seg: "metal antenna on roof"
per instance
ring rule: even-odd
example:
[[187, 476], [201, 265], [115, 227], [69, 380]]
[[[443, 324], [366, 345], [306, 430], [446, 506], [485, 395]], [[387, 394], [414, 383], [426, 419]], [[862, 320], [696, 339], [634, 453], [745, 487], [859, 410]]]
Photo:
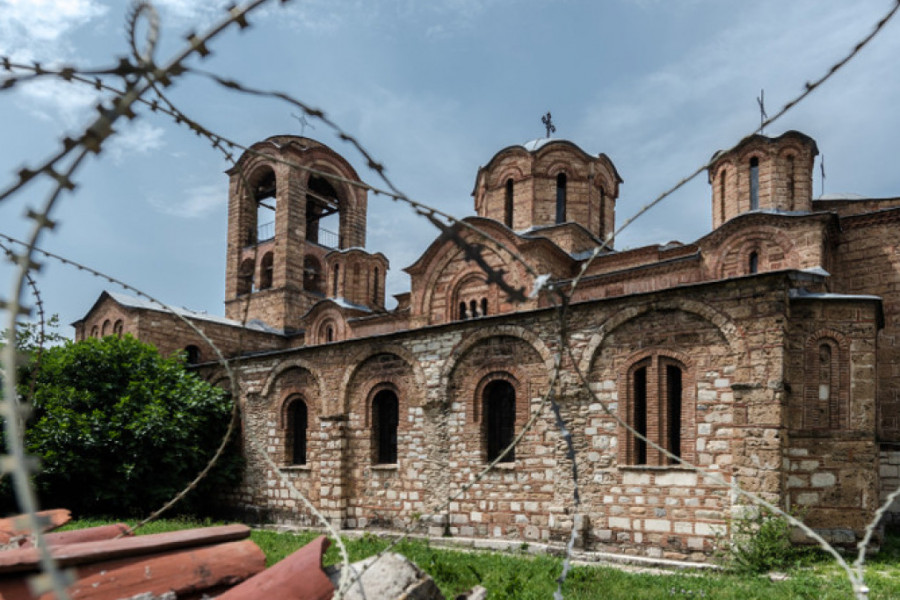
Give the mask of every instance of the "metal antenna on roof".
[[541, 119], [546, 129], [546, 137], [548, 138], [556, 131], [556, 127], [552, 123], [552, 117], [549, 111]]
[[306, 119], [304, 115], [297, 115], [292, 112], [292, 116], [300, 122], [301, 126], [301, 136], [304, 136], [306, 127], [310, 127], [312, 130], [316, 128]]
[[764, 89], [761, 89], [760, 96], [756, 99], [758, 103], [760, 112], [760, 124], [759, 133], [762, 134], [764, 124], [768, 116], [765, 110], [764, 103]]

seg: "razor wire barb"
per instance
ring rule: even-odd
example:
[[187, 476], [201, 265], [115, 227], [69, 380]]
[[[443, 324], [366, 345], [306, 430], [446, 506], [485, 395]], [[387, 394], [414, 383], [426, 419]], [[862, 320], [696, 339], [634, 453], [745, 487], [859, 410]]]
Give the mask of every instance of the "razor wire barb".
[[[171, 84], [171, 79], [189, 72], [206, 75], [226, 88], [248, 94], [281, 99], [331, 127], [343, 141], [350, 143], [365, 159], [368, 165], [387, 186], [387, 190], [347, 180], [341, 181], [408, 204], [435, 226], [485, 272], [486, 282], [498, 285], [510, 300], [524, 300], [524, 289], [509, 286], [503, 268], [494, 268], [485, 260], [483, 244], [469, 241], [459, 232], [469, 231], [497, 251], [507, 254], [535, 278], [539, 276], [525, 259], [513, 249], [474, 226], [407, 197], [387, 178], [383, 164], [376, 161], [357, 139], [345, 132], [322, 112], [284, 93], [255, 90], [232, 80], [187, 67], [181, 63], [189, 54], [208, 55], [206, 42], [233, 22], [246, 28], [246, 13], [265, 1], [259, 0], [242, 9], [229, 7], [229, 16], [204, 36], [188, 35], [189, 46], [180, 57], [161, 69], [151, 63], [158, 27], [148, 3], [137, 4], [129, 19], [132, 49], [137, 65], [122, 60], [116, 68], [81, 72], [67, 66], [54, 72], [38, 64], [20, 65], [2, 58], [3, 69], [32, 71], [28, 76], [9, 78], [0, 83], [0, 89], [10, 88], [17, 83], [50, 76], [92, 85], [98, 90], [112, 91], [115, 95], [112, 109], [99, 108], [101, 114], [79, 139], [65, 138], [62, 150], [36, 169], [21, 169], [18, 181], [0, 194], [0, 201], [7, 199], [40, 174], [53, 179], [57, 185], [41, 212], [33, 211], [29, 216], [35, 223], [31, 238], [25, 242], [25, 253], [13, 256], [23, 277], [38, 266], [31, 262], [41, 230], [54, 226], [48, 215], [62, 191], [75, 189], [71, 177], [89, 152], [99, 153], [103, 141], [113, 133], [112, 124], [121, 116], [135, 118], [132, 106], [139, 102], [164, 113], [206, 138], [231, 161], [231, 153], [224, 147], [253, 152], [201, 126], [178, 110], [166, 97], [160, 88]], [[707, 163], [649, 203], [627, 220], [596, 249], [568, 285], [568, 294], [562, 291], [562, 281], [536, 287], [531, 294], [542, 292], [559, 312], [559, 346], [551, 376], [551, 383], [539, 406], [508, 448], [491, 464], [458, 489], [451, 498], [464, 494], [518, 444], [545, 406], [550, 405], [566, 449], [566, 458], [571, 461], [575, 507], [579, 504], [577, 464], [572, 438], [553, 390], [558, 388], [563, 351], [569, 354], [583, 387], [602, 407], [635, 436], [706, 477], [718, 477], [697, 466], [687, 464], [635, 431], [590, 390], [586, 376], [577, 366], [566, 333], [566, 310], [572, 295], [593, 261], [608, 245], [608, 240], [709, 167]], [[891, 495], [868, 528], [855, 564], [856, 576], [837, 553], [803, 523], [760, 498], [739, 489], [732, 480], [731, 487], [754, 502], [781, 514], [823, 545], [846, 571], [857, 596], [865, 597], [862, 568], [865, 548], [880, 516], [900, 490]], [[768, 125], [782, 116], [839, 70], [876, 36], [900, 7], [899, 0], [867, 36], [818, 80], [806, 84], [806, 89], [762, 125]], [[137, 21], [143, 15], [150, 20], [147, 50], [140, 52], [134, 38]], [[576, 534], [575, 524], [566, 550], [566, 560], [555, 598], [560, 596]], [[22, 311], [18, 301], [21, 291], [21, 276], [9, 305], [13, 320]], [[100, 76], [123, 77], [127, 85], [121, 92], [101, 81]], [[220, 361], [230, 375], [235, 400], [240, 392], [228, 362], [216, 348]], [[288, 485], [292, 493], [297, 493], [311, 511], [316, 509], [293, 485]], [[275, 472], [279, 472], [264, 449], [256, 449]], [[157, 97], [150, 102], [142, 97], [146, 93], [154, 93]], [[292, 168], [316, 171], [305, 166], [290, 164]], [[67, 166], [62, 161], [74, 153], [74, 157]], [[346, 588], [347, 580], [342, 580], [339, 596]], [[321, 176], [337, 179], [333, 174], [317, 172]], [[64, 262], [74, 262], [62, 257], [53, 257]], [[718, 483], [730, 485], [723, 478]], [[46, 569], [53, 576], [52, 565]], [[137, 85], [142, 78], [147, 84]], [[127, 289], [135, 289], [116, 281]]]

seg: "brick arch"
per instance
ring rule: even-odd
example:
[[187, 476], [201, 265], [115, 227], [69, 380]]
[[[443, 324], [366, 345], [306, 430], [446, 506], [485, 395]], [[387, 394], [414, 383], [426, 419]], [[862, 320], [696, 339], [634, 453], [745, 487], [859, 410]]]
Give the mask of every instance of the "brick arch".
[[512, 163], [510, 164], [503, 165], [491, 174], [490, 183], [490, 189], [498, 188], [505, 185], [508, 179], [512, 179], [514, 184], [522, 181], [526, 176], [518, 163]]
[[307, 408], [308, 422], [313, 418], [318, 418], [319, 414], [318, 407], [319, 403], [311, 399], [308, 393], [303, 389], [297, 388], [292, 386], [283, 391], [278, 402], [278, 410], [277, 427], [280, 429], [284, 428], [287, 422], [287, 414], [292, 404], [298, 401], [302, 401]]
[[474, 283], [478, 285], [484, 285], [486, 289], [478, 298], [479, 310], [481, 297], [487, 298], [489, 307], [494, 307], [493, 313], [497, 310], [499, 288], [486, 282], [486, 275], [479, 267], [473, 266], [472, 268], [461, 270], [447, 285], [448, 290], [445, 315], [446, 321], [459, 320], [458, 309], [461, 294]]
[[[327, 305], [322, 309], [312, 318], [307, 327], [307, 344], [323, 344], [328, 343], [326, 340], [325, 328], [330, 324], [334, 327], [334, 336], [331, 342], [335, 342], [343, 340], [347, 338], [347, 323], [341, 311], [334, 304]], [[315, 306], [310, 312], [316, 310]]]
[[415, 385], [409, 396], [411, 400], [415, 398], [415, 402], [407, 401], [407, 406], [421, 406], [424, 402], [426, 397], [427, 381], [423, 370], [414, 354], [402, 346], [394, 344], [379, 345], [377, 349], [369, 348], [362, 349], [347, 359], [350, 365], [344, 372], [339, 386], [340, 410], [342, 414], [348, 414], [350, 409], [352, 390], [350, 384], [355, 374], [359, 372], [368, 360], [380, 354], [393, 354], [405, 362], [411, 372]]
[[593, 366], [596, 356], [601, 349], [607, 335], [626, 323], [650, 312], [661, 310], [679, 310], [697, 315], [709, 322], [719, 331], [728, 346], [738, 355], [746, 355], [746, 345], [743, 332], [732, 320], [729, 316], [702, 302], [683, 298], [673, 298], [634, 306], [630, 306], [618, 311], [598, 327], [598, 332], [592, 336], [584, 350], [579, 361], [579, 369], [582, 375], [587, 378]]
[[[527, 381], [527, 375], [521, 369], [514, 365], [509, 365], [504, 367], [489, 366], [478, 370], [471, 374], [471, 378], [478, 381], [474, 389], [474, 393], [466, 401], [471, 419], [466, 419], [467, 423], [482, 424], [483, 419], [482, 408], [482, 401], [485, 388], [494, 381], [503, 380], [511, 384], [516, 392], [516, 399], [528, 402], [528, 390], [524, 382]], [[517, 424], [519, 424], [519, 415], [517, 410]]]
[[311, 363], [303, 359], [293, 359], [281, 363], [270, 371], [269, 375], [262, 387], [260, 392], [260, 396], [265, 397], [271, 393], [274, 384], [283, 373], [291, 369], [296, 368], [302, 369], [308, 371], [312, 376], [316, 382], [318, 390], [315, 390], [320, 398], [324, 397], [324, 382], [322, 377]]
[[[430, 320], [432, 316], [432, 307], [436, 293], [437, 283], [441, 276], [454, 260], [462, 256], [464, 251], [452, 241], [447, 241], [444, 246], [437, 252], [423, 277], [423, 283], [416, 285], [425, 291], [417, 305], [418, 314], [425, 316]], [[497, 250], [480, 240], [481, 236], [467, 230], [461, 230], [461, 234], [468, 243], [483, 244], [486, 250], [484, 257], [490, 262], [491, 254], [499, 259], [502, 268], [506, 270], [507, 283], [514, 287], [524, 286], [529, 279], [526, 275], [523, 267], [518, 261], [510, 257], [504, 258], [505, 251]], [[493, 231], [484, 231], [513, 251], [518, 251], [515, 237], [507, 228], [498, 223]], [[460, 272], [467, 272], [470, 270], [465, 268]]]
[[[851, 404], [850, 341], [843, 333], [829, 328], [822, 328], [812, 333], [806, 338], [803, 350], [803, 388], [801, 398], [802, 405], [800, 427], [805, 430], [837, 430], [849, 428]], [[829, 405], [827, 414], [828, 422], [823, 424], [816, 415], [816, 409], [821, 403], [819, 392], [821, 381], [815, 372], [818, 361], [818, 353], [822, 345], [833, 347], [838, 351], [832, 356], [831, 363], [832, 374], [829, 389], [834, 399], [829, 398]]]
[[[524, 327], [512, 325], [501, 325], [481, 329], [471, 333], [462, 341], [455, 346], [446, 359], [440, 375], [439, 382], [435, 393], [440, 394], [442, 390], [448, 390], [451, 379], [458, 365], [473, 348], [488, 339], [498, 337], [511, 337], [523, 342], [536, 352], [546, 368], [545, 376], [548, 378], [555, 364], [555, 356], [542, 340], [534, 333]], [[441, 398], [436, 398], [439, 402]]]
[[[749, 229], [745, 229], [725, 240], [720, 247], [710, 271], [715, 278], [725, 278], [727, 274], [731, 276], [737, 276], [747, 274], [746, 270], [741, 267], [747, 264], [748, 257], [754, 250], [758, 251], [760, 262], [758, 271], [775, 270], [792, 267], [801, 267], [793, 260], [794, 244], [790, 238], [780, 229], [769, 226], [759, 226]], [[783, 255], [783, 264], [773, 267], [772, 251], [778, 249]], [[728, 274], [731, 265], [736, 259], [738, 266], [735, 273]]]
[[[617, 458], [620, 465], [636, 464], [634, 460], [634, 450], [635, 438], [622, 423], [627, 423], [631, 428], [635, 426], [632, 418], [634, 407], [631, 384], [633, 373], [641, 366], [648, 368], [660, 368], [663, 359], [683, 367], [682, 373], [680, 402], [681, 412], [679, 421], [681, 425], [679, 456], [685, 463], [692, 463], [695, 459], [697, 384], [696, 363], [687, 353], [664, 346], [654, 346], [638, 350], [623, 359], [625, 377], [619, 377], [617, 382], [618, 404], [617, 414], [620, 420], [617, 425], [618, 439]], [[654, 428], [649, 427], [649, 417], [647, 437], [661, 446], [665, 447], [665, 415], [666, 405], [663, 399], [657, 396], [656, 412], [657, 424], [661, 426], [656, 430], [657, 436], [650, 435]], [[647, 449], [650, 460], [644, 464], [667, 464], [667, 460], [648, 444]]]

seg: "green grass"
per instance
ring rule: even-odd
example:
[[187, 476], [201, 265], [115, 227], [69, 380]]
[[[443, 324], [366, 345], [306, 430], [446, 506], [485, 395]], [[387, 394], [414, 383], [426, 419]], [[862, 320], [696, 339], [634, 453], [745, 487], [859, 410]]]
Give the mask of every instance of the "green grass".
[[[703, 572], [661, 574], [631, 573], [608, 567], [576, 567], [571, 570], [563, 587], [564, 598], [574, 600], [689, 599], [832, 600], [852, 598], [849, 582], [833, 561], [821, 560], [790, 571], [788, 581], [771, 582], [767, 577]], [[556, 557], [486, 552], [460, 552], [432, 546], [423, 541], [404, 541], [394, 549], [411, 559], [434, 578], [447, 598], [452, 598], [476, 585], [487, 587], [491, 600], [523, 600], [552, 598], [563, 563]], [[881, 553], [868, 562], [866, 583], [871, 587], [870, 600], [886, 600], [900, 597], [900, 537], [888, 537]], [[313, 533], [278, 533], [255, 529], [250, 536], [266, 555], [268, 565], [274, 564], [317, 536]], [[344, 539], [351, 561], [360, 560], [385, 548], [389, 541], [367, 533], [360, 538]], [[139, 535], [216, 524], [208, 522], [175, 519], [155, 522], [141, 529]], [[109, 520], [78, 520], [66, 528], [79, 528], [109, 523]], [[326, 565], [340, 562], [336, 545], [332, 544], [323, 560]]]

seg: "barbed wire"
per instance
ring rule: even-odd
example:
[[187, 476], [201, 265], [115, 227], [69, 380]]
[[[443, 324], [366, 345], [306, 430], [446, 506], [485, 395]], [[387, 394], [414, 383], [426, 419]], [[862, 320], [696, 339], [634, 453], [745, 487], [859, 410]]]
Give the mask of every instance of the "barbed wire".
[[[485, 258], [482, 242], [509, 256], [535, 278], [539, 275], [521, 254], [477, 227], [405, 196], [386, 175], [384, 164], [376, 161], [359, 140], [344, 131], [324, 113], [282, 92], [257, 90], [220, 76], [185, 66], [182, 62], [189, 54], [209, 55], [206, 43], [232, 23], [247, 27], [245, 13], [266, 1], [256, 0], [243, 9], [229, 8], [229, 16], [203, 36], [188, 35], [189, 47], [163, 69], [151, 63], [159, 24], [153, 20], [155, 12], [148, 3], [137, 4], [129, 18], [132, 49], [137, 65], [122, 61], [116, 68], [83, 72], [66, 67], [51, 72], [38, 64], [21, 65], [2, 58], [3, 69], [31, 71], [27, 76], [9, 78], [0, 83], [0, 90], [43, 77], [55, 77], [72, 82], [86, 83], [113, 94], [112, 108], [98, 107], [101, 114], [79, 139], [64, 138], [62, 149], [35, 169], [22, 168], [18, 181], [0, 193], [0, 202], [19, 192], [39, 175], [50, 179], [56, 187], [41, 209], [28, 214], [34, 224], [29, 240], [21, 241], [2, 235], [6, 240], [26, 247], [22, 254], [11, 254], [21, 274], [8, 304], [13, 320], [25, 311], [19, 303], [22, 282], [38, 264], [31, 261], [34, 252], [89, 271], [149, 299], [134, 288], [66, 258], [47, 253], [35, 246], [42, 231], [54, 227], [49, 215], [62, 192], [75, 190], [71, 177], [89, 153], [100, 154], [102, 142], [114, 133], [111, 125], [120, 117], [136, 118], [131, 106], [139, 102], [162, 112], [206, 138], [230, 160], [229, 150], [240, 149], [252, 155], [257, 151], [236, 144], [198, 124], [175, 107], [160, 89], [169, 86], [171, 79], [188, 73], [206, 76], [226, 88], [246, 94], [280, 99], [332, 128], [341, 140], [350, 144], [365, 158], [367, 165], [388, 186], [386, 190], [285, 161], [290, 166], [406, 203], [440, 230], [443, 237], [450, 240], [485, 273], [487, 283], [499, 286], [511, 301], [525, 300], [525, 289], [508, 284], [504, 267], [492, 267]], [[880, 517], [900, 491], [896, 491], [877, 512], [860, 544], [860, 554], [852, 570], [834, 549], [805, 524], [756, 495], [740, 489], [734, 480], [729, 484], [717, 474], [685, 462], [635, 430], [590, 389], [587, 377], [577, 366], [567, 335], [567, 304], [591, 264], [615, 235], [709, 167], [709, 162], [646, 205], [611, 234], [592, 253], [569, 284], [569, 294], [561, 293], [561, 286], [552, 284], [532, 292], [544, 292], [558, 312], [558, 345], [547, 393], [512, 442], [501, 454], [441, 504], [434, 513], [441, 513], [454, 500], [467, 492], [517, 446], [547, 406], [551, 408], [557, 428], [566, 448], [565, 459], [571, 462], [574, 506], [580, 506], [577, 461], [572, 435], [558, 403], [562, 354], [567, 352], [583, 388], [629, 433], [682, 465], [733, 489], [753, 502], [781, 515], [822, 545], [844, 569], [858, 598], [866, 597], [863, 568], [865, 550]], [[900, 7], [899, 0], [871, 32], [821, 78], [805, 85], [806, 89], [763, 124], [768, 125], [785, 114], [850, 61], [880, 31]], [[266, 450], [248, 436], [257, 453], [314, 515], [328, 527], [328, 520], [319, 514], [315, 506], [285, 477]], [[225, 357], [211, 340], [197, 331], [214, 350], [232, 382], [234, 412], [228, 435], [235, 424], [241, 390]], [[147, 49], [141, 53], [133, 36], [142, 15], [151, 20]], [[555, 597], [560, 598], [577, 532], [574, 518], [564, 563]], [[62, 579], [51, 562], [43, 565], [59, 598], [66, 598]], [[127, 85], [118, 91], [99, 79], [104, 76], [121, 77]], [[341, 597], [352, 581], [342, 578], [337, 597]], [[250, 299], [245, 299], [242, 324], [246, 323]], [[459, 232], [468, 231], [479, 237], [477, 244]], [[25, 457], [13, 455], [13, 462], [25, 464]], [[141, 96], [153, 92], [157, 97], [149, 102]], [[342, 558], [346, 567], [350, 563], [344, 549]], [[340, 546], [340, 537], [332, 528], [332, 534]], [[166, 311], [179, 315], [169, 307], [162, 305]], [[8, 439], [18, 440], [7, 430]], [[208, 467], [195, 481], [203, 478]], [[6, 399], [11, 397], [6, 386]]]

